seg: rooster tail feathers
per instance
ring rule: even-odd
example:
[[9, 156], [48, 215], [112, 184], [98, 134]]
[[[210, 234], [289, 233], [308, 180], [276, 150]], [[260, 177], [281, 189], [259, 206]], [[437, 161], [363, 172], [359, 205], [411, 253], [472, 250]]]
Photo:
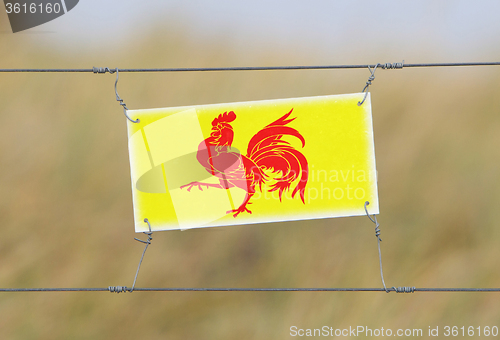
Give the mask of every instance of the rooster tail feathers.
[[276, 182], [269, 186], [269, 192], [278, 191], [280, 200], [282, 199], [283, 192], [290, 190], [292, 184], [297, 183], [292, 192], [292, 199], [298, 192], [303, 203], [305, 203], [304, 196], [308, 178], [308, 163], [306, 158], [301, 152], [296, 149], [287, 141], [283, 140], [283, 136], [288, 136], [295, 137], [301, 141], [302, 147], [305, 147], [305, 138], [295, 129], [286, 125], [296, 119], [294, 118], [289, 118], [293, 110], [292, 110], [275, 121], [265, 127], [252, 137], [248, 146], [246, 159], [251, 162], [254, 169], [247, 176], [257, 179], [255, 182], [261, 187], [264, 182], [268, 180], [267, 176], [263, 171], [268, 170], [277, 175]]
[[262, 149], [269, 146], [278, 145], [289, 145], [289, 143], [282, 140], [282, 136], [290, 136], [298, 138], [301, 142], [303, 148], [305, 145], [305, 138], [295, 129], [285, 125], [296, 119], [297, 118], [287, 119], [294, 109], [291, 110], [291, 111], [272, 123], [266, 126], [255, 135], [253, 136], [248, 145], [247, 154], [251, 159]]
[[274, 122], [266, 126], [266, 127], [277, 126], [283, 126], [291, 122], [297, 118], [287, 119], [289, 117], [293, 110], [293, 107], [290, 112], [286, 114]]
[[[279, 190], [279, 197], [281, 202], [283, 192], [290, 189], [291, 184], [299, 180], [292, 193], [292, 197], [293, 199], [298, 192], [304, 205], [305, 203], [304, 194], [308, 179], [308, 164], [304, 155], [300, 152], [290, 147], [279, 150], [279, 156], [283, 158], [286, 162], [277, 163], [279, 162], [274, 163], [273, 172], [280, 172], [282, 177], [276, 178], [276, 182], [270, 186], [270, 192]], [[272, 160], [272, 157], [268, 157], [269, 160]]]
[[271, 127], [266, 127], [253, 136], [249, 143], [247, 151], [248, 155], [251, 155], [257, 153], [264, 148], [270, 146], [282, 144], [283, 145], [289, 145], [289, 143], [282, 140], [282, 136], [292, 136], [298, 138], [301, 142], [303, 148], [305, 145], [305, 140], [303, 136], [295, 129], [287, 126], [269, 126]]
[[308, 166], [306, 161], [305, 167], [306, 168], [301, 170], [301, 175], [299, 183], [297, 185], [292, 193], [292, 199], [298, 191], [300, 194], [300, 198], [305, 205], [305, 188], [307, 183], [308, 177]]

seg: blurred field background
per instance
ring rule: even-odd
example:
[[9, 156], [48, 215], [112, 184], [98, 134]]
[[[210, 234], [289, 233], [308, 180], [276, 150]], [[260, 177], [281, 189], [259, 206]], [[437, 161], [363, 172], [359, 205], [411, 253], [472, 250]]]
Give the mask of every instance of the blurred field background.
[[[131, 285], [143, 246], [134, 239], [125, 117], [114, 98], [114, 75], [74, 74], [1, 74], [0, 79], [0, 287], [106, 287], [110, 285]], [[382, 247], [387, 286], [446, 287], [500, 287], [500, 238], [500, 147], [500, 69], [496, 67], [379, 70], [371, 88], [381, 213]], [[364, 326], [375, 328], [422, 328], [426, 332], [429, 326], [500, 326], [499, 293], [417, 293], [413, 294], [276, 292], [272, 293], [199, 292], [110, 294], [102, 293], [0, 293], [0, 339], [287, 339], [290, 326], [305, 328]], [[374, 225], [365, 217], [155, 233], [138, 277], [137, 287], [381, 287]], [[429, 43], [398, 50], [397, 43], [386, 42], [373, 49], [365, 49], [361, 43], [343, 44], [353, 48], [343, 51], [312, 44], [305, 49], [292, 40], [271, 44], [272, 39], [235, 44], [227, 30], [201, 39], [202, 31], [183, 19], [143, 23], [142, 33], [117, 41], [58, 42], [57, 30], [51, 27], [12, 35], [5, 16], [0, 14], [0, 68], [182, 67], [291, 65], [396, 62], [500, 61], [494, 38], [480, 50], [448, 55], [431, 37], [440, 33], [422, 30]], [[361, 92], [369, 73], [366, 69], [364, 70], [302, 71], [138, 74], [120, 74], [119, 93], [131, 109]], [[462, 43], [478, 47], [473, 35]]]

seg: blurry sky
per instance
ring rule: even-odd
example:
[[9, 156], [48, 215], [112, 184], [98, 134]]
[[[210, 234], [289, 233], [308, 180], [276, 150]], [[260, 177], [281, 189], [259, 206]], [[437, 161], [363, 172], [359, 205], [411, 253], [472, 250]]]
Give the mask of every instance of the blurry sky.
[[[193, 41], [208, 41], [212, 37], [224, 37], [242, 56], [268, 52], [281, 56], [284, 64], [288, 54], [303, 54], [304, 63], [353, 63], [396, 62], [404, 59], [408, 62], [425, 62], [480, 61], [493, 60], [500, 50], [498, 40], [500, 33], [500, 1], [494, 0], [466, 1], [429, 0], [415, 1], [349, 1], [262, 0], [244, 1], [172, 0], [168, 1], [138, 0], [105, 1], [101, 0], [81, 0], [77, 7], [61, 18], [22, 33], [12, 34], [4, 23], [1, 28], [0, 41], [4, 45], [16, 39], [35, 39], [38, 43], [54, 45], [64, 52], [94, 51], [99, 55], [118, 48], [128, 39], [150, 36], [156, 28], [176, 30], [180, 27], [188, 31]], [[244, 64], [252, 64], [252, 60], [241, 59]], [[7, 16], [2, 12], [0, 20], [5, 21]]]

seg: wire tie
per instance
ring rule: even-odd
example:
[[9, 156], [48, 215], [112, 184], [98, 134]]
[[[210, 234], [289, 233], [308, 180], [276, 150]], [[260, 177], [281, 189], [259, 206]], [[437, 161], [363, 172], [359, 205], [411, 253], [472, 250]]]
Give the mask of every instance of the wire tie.
[[397, 293], [414, 293], [415, 289], [415, 287], [392, 287], [393, 290]]
[[372, 82], [375, 78], [375, 72], [378, 66], [379, 67], [383, 69], [402, 69], [404, 66], [404, 59], [403, 62], [389, 63], [381, 64], [379, 63], [375, 64], [374, 68], [372, 69], [370, 65], [367, 65], [369, 70], [371, 74], [366, 83], [365, 86], [361, 92], [365, 94], [362, 101], [357, 103], [359, 107], [360, 106], [364, 103], [367, 97], [368, 91], [369, 86], [372, 85]]
[[125, 286], [109, 286], [108, 288], [109, 292], [119, 293], [126, 292], [128, 291], [128, 288]]
[[149, 232], [143, 232], [144, 234], [148, 236], [148, 240], [146, 241], [141, 240], [137, 238], [134, 238], [135, 240], [149, 245], [150, 243], [151, 245], [152, 235], [151, 237], [152, 233], [151, 228], [148, 218], [144, 219], [144, 222], [148, 224]]
[[398, 62], [394, 63], [390, 64], [392, 63], [379, 64], [379, 68], [380, 67], [383, 69], [402, 69], [404, 66], [404, 60], [400, 63]]
[[101, 68], [97, 67], [93, 67], [93, 73], [95, 74], [99, 73], [100, 74], [104, 74], [108, 72], [111, 74], [112, 74], [116, 71], [113, 69], [111, 69], [107, 67]]
[[151, 243], [152, 239], [152, 233], [151, 226], [149, 220], [145, 217], [144, 222], [148, 224], [149, 232], [142, 232], [149, 237], [146, 241], [141, 240], [137, 238], [134, 238], [135, 240], [145, 244], [145, 247], [138, 265], [133, 284], [130, 290], [128, 291], [132, 293], [135, 287], [140, 268], [145, 254], [148, 247]]
[[146, 244], [146, 245], [143, 252], [138, 266], [137, 269], [132, 287], [129, 289], [128, 287], [124, 286], [109, 286], [108, 289], [111, 292], [121, 293], [122, 292], [128, 292], [132, 293], [134, 290], [139, 272], [145, 254], [148, 247], [151, 243], [152, 239], [152, 233], [151, 226], [148, 219], [146, 218], [145, 217], [144, 222], [148, 224], [149, 232], [143, 232], [144, 234], [148, 236], [148, 237], [147, 241], [144, 241], [137, 238], [134, 238], [135, 240], [143, 243]]
[[375, 213], [372, 218], [368, 212], [367, 207], [370, 203], [367, 200], [364, 205], [364, 207], [366, 214], [371, 221], [375, 224], [375, 235], [377, 238], [378, 246], [379, 258], [379, 262], [381, 279], [383, 284], [384, 290], [389, 294], [390, 290], [386, 288], [386, 287], [383, 274], [382, 261], [381, 251], [380, 242], [382, 241], [380, 237], [380, 233], [381, 233], [377, 219]]
[[128, 108], [127, 107], [123, 100], [119, 95], [117, 91], [117, 85], [119, 78], [119, 71], [117, 67], [114, 71], [113, 69], [113, 71], [107, 68], [110, 73], [112, 73], [116, 72], [115, 90], [116, 98], [116, 99], [123, 108], [124, 112], [124, 114], [128, 120], [134, 123], [138, 123], [141, 121], [138, 119], [134, 120], [129, 117], [127, 113]]
[[366, 83], [365, 87], [363, 88], [362, 93], [365, 93], [364, 97], [362, 101], [357, 103], [358, 106], [360, 106], [365, 102], [368, 92], [368, 88], [371, 84], [372, 86], [372, 82], [375, 78], [375, 72], [377, 68], [380, 64], [376, 64], [373, 69], [368, 64], [368, 68], [371, 74]]
[[370, 203], [367, 200], [364, 205], [365, 212], [368, 217], [375, 225], [375, 236], [377, 237], [379, 257], [380, 274], [384, 289], [388, 293], [394, 291], [397, 293], [412, 293], [415, 291], [415, 287], [392, 287], [392, 289], [388, 289], [385, 284], [383, 273], [382, 260], [381, 250], [380, 243], [382, 240], [380, 237], [381, 232], [380, 230], [380, 226], [378, 222], [375, 214], [373, 214], [373, 219], [368, 212], [367, 207]]
[[119, 95], [117, 91], [117, 85], [119, 78], [119, 68], [111, 69], [107, 67], [102, 68], [98, 67], [93, 67], [93, 70], [92, 68], [94, 74], [103, 74], [108, 73], [112, 74], [116, 72], [115, 91], [116, 99], [123, 108], [124, 112], [124, 114], [128, 120], [134, 123], [137, 123], [141, 121], [139, 119], [135, 120], [132, 119], [128, 116], [127, 111], [128, 109], [124, 101]]

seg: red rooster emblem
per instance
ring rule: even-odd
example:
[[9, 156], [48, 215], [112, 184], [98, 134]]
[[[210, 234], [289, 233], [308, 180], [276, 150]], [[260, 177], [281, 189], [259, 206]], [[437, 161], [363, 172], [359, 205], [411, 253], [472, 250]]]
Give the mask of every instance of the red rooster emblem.
[[288, 191], [293, 183], [297, 182], [292, 194], [292, 199], [297, 192], [305, 205], [304, 194], [308, 178], [308, 163], [304, 155], [293, 147], [289, 142], [283, 140], [283, 136], [292, 136], [298, 138], [304, 148], [306, 139], [295, 129], [286, 125], [296, 118], [288, 119], [293, 110], [265, 127], [252, 137], [248, 145], [246, 157], [232, 146], [234, 132], [230, 123], [236, 119], [236, 114], [232, 111], [221, 114], [212, 121], [212, 131], [210, 137], [200, 143], [196, 157], [198, 161], [210, 174], [219, 178], [220, 184], [192, 182], [179, 188], [185, 188], [189, 191], [196, 185], [201, 191], [203, 186], [225, 189], [236, 187], [246, 190], [246, 197], [238, 208], [227, 212], [234, 213], [234, 217], [243, 212], [252, 213], [247, 207], [256, 191], [256, 186], [262, 193], [262, 186], [267, 184], [269, 193], [278, 190], [280, 202], [284, 191]]

